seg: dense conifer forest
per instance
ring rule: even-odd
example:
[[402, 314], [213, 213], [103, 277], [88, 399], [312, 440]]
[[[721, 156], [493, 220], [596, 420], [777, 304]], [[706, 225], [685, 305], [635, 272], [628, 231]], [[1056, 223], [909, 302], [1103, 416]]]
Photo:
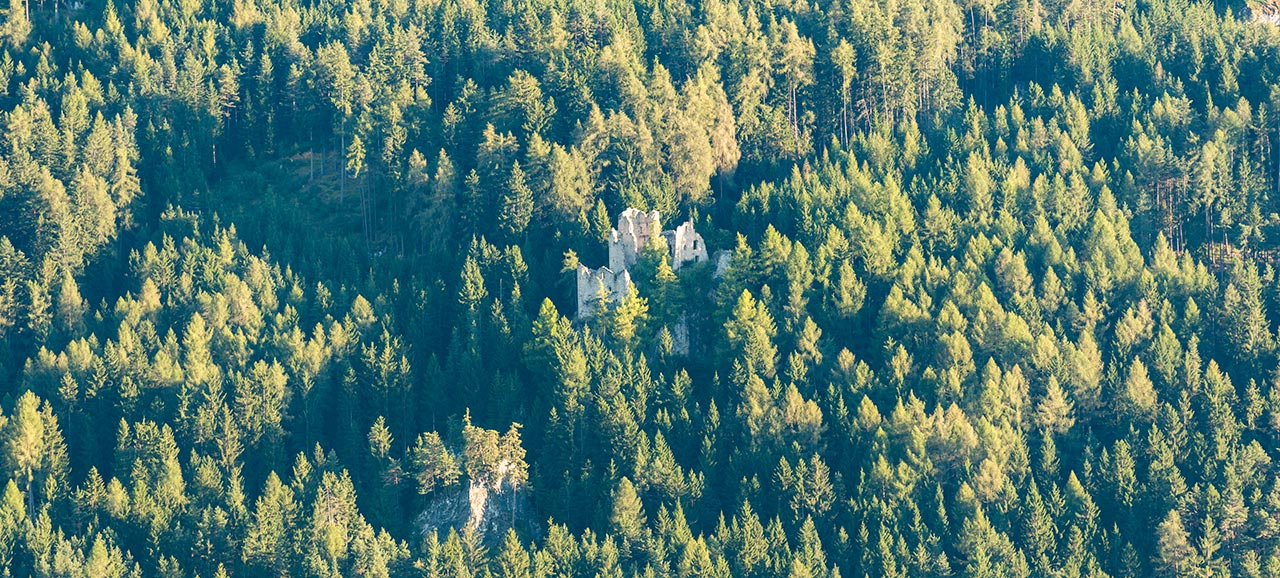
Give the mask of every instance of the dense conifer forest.
[[[1280, 578], [1280, 9], [1273, 1], [1101, 0], [8, 0], [0, 9], [0, 576], [77, 577], [781, 578], [1196, 577]], [[717, 258], [680, 265], [659, 234], [639, 250], [627, 292], [599, 295], [593, 314], [579, 314], [576, 270], [606, 263], [611, 232], [625, 208], [659, 212], [666, 226], [691, 223]]]

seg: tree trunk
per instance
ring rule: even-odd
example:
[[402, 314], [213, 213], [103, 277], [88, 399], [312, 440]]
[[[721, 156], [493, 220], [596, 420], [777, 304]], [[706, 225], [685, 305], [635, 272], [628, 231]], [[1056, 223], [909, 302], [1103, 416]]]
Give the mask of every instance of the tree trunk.
[[345, 204], [345, 176], [346, 172], [345, 161], [346, 150], [345, 137], [345, 118], [344, 116], [340, 131], [340, 152], [339, 156], [340, 170], [340, 204]]
[[31, 467], [27, 465], [25, 473], [25, 496], [27, 504], [28, 514], [28, 519], [34, 520], [36, 514], [34, 497], [32, 489], [34, 474]]

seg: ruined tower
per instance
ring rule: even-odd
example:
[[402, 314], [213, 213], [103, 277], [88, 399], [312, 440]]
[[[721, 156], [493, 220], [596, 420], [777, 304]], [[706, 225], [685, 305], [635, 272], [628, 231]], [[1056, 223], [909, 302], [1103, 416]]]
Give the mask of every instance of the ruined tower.
[[671, 231], [664, 231], [662, 234], [666, 239], [671, 256], [671, 264], [674, 271], [678, 272], [683, 264], [690, 262], [700, 263], [708, 260], [708, 255], [704, 240], [694, 229], [692, 221], [687, 221]]
[[628, 269], [635, 264], [640, 254], [656, 234], [660, 234], [666, 242], [673, 270], [678, 272], [684, 264], [708, 261], [708, 253], [703, 238], [695, 230], [692, 221], [687, 221], [673, 230], [661, 231], [661, 217], [658, 211], [644, 212], [634, 208], [628, 208], [619, 215], [617, 226], [611, 230], [609, 238], [609, 261], [607, 266], [593, 269], [580, 265], [577, 272], [578, 308], [578, 318], [584, 319], [592, 316], [599, 307], [618, 302], [630, 291], [631, 281]]
[[631, 279], [629, 273], [626, 269], [616, 272], [609, 267], [601, 267], [597, 269], [591, 269], [580, 264], [577, 270], [577, 301], [579, 318], [586, 318], [594, 314], [596, 309], [609, 303], [616, 303], [626, 296], [631, 286]]
[[628, 208], [619, 215], [617, 227], [611, 230], [609, 244], [609, 268], [615, 271], [621, 271], [634, 265], [640, 253], [649, 243], [653, 234], [661, 229], [661, 218], [657, 211], [646, 213], [634, 208]]

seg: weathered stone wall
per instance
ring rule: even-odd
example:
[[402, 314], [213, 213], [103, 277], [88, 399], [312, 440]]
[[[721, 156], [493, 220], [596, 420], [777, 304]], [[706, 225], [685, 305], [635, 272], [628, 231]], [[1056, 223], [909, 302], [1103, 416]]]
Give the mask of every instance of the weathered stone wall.
[[714, 257], [715, 267], [713, 277], [718, 279], [724, 276], [725, 272], [727, 271], [731, 261], [732, 254], [729, 250], [721, 249], [715, 253], [715, 259]]
[[[590, 318], [602, 306], [620, 301], [630, 291], [631, 281], [628, 269], [635, 264], [640, 254], [656, 234], [661, 234], [670, 252], [672, 269], [677, 272], [684, 264], [708, 261], [708, 252], [703, 238], [694, 228], [692, 221], [687, 221], [673, 230], [661, 231], [661, 215], [656, 211], [646, 213], [634, 208], [628, 208], [619, 215], [617, 227], [611, 230], [609, 240], [609, 265], [595, 270], [580, 264], [577, 273], [578, 319]], [[687, 349], [687, 329], [681, 336]], [[607, 293], [607, 299], [600, 298]], [[603, 284], [605, 293], [600, 290]]]
[[687, 314], [682, 314], [672, 332], [672, 348], [673, 352], [679, 355], [688, 355], [690, 348], [689, 323]]
[[673, 230], [661, 233], [666, 239], [672, 257], [671, 264], [673, 270], [678, 272], [683, 265], [690, 262], [698, 263], [707, 261], [708, 255], [703, 237], [694, 228], [692, 221], [687, 221]]
[[601, 286], [608, 292], [608, 302], [616, 302], [626, 295], [631, 285], [631, 279], [628, 271], [624, 269], [616, 273], [609, 267], [602, 267], [594, 270], [580, 265], [577, 271], [578, 311], [578, 318], [587, 318], [593, 315], [597, 309], [605, 304], [600, 302]]
[[634, 265], [640, 253], [649, 243], [653, 233], [661, 229], [661, 221], [660, 214], [656, 211], [645, 213], [635, 208], [628, 208], [619, 217], [617, 227], [611, 230], [609, 248], [609, 268], [615, 271], [621, 271]]

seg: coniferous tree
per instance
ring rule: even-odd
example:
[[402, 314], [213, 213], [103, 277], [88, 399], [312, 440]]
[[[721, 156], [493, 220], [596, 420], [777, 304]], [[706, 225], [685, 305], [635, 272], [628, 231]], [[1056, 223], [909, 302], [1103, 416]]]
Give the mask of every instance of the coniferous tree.
[[419, 493], [428, 494], [440, 487], [447, 487], [456, 483], [461, 472], [454, 456], [446, 447], [437, 433], [429, 432], [420, 435], [410, 453], [410, 460], [413, 467]]
[[525, 174], [517, 162], [513, 166], [508, 181], [508, 192], [504, 195], [502, 209], [500, 216], [501, 226], [505, 232], [513, 238], [518, 239], [524, 235], [531, 219], [534, 207], [534, 201], [533, 192], [526, 182]]
[[[1277, 575], [1275, 439], [1280, 423], [1275, 367], [1275, 165], [1277, 46], [1265, 2], [1231, 7], [1153, 0], [1113, 10], [1063, 2], [846, 4], [683, 2], [613, 6], [607, 18], [578, 6], [464, 2], [304, 5], [258, 0], [211, 11], [197, 2], [70, 3], [11, 1], [0, 24], [0, 298], [0, 564], [10, 575], [729, 576]], [[575, 286], [578, 266], [604, 263], [620, 211], [630, 207], [664, 216], [627, 270], [634, 287]], [[699, 233], [696, 263], [661, 234], [689, 220]]]

